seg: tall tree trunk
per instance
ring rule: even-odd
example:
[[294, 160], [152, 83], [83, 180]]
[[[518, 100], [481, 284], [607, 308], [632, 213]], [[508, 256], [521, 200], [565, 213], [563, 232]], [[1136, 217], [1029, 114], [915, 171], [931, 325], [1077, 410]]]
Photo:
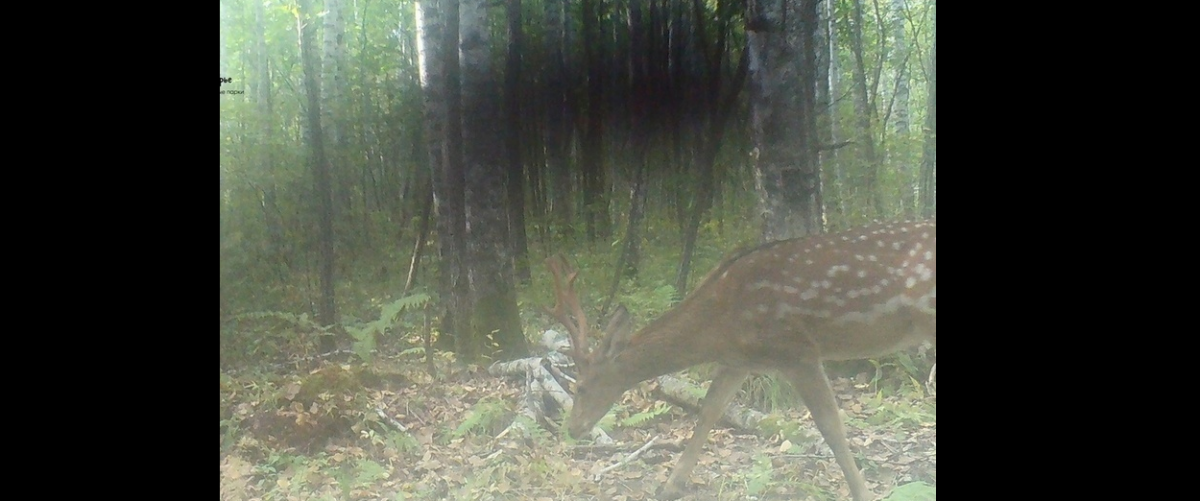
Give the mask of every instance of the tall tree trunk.
[[574, 206], [570, 167], [568, 163], [568, 151], [571, 135], [569, 131], [571, 122], [568, 118], [568, 104], [567, 85], [571, 77], [567, 74], [566, 55], [567, 39], [566, 35], [567, 25], [564, 0], [544, 0], [546, 25], [545, 36], [545, 52], [550, 59], [546, 70], [547, 78], [545, 102], [546, 117], [545, 124], [546, 163], [550, 184], [550, 200], [551, 224], [560, 236], [570, 237], [572, 233], [572, 218]]
[[[710, 87], [707, 98], [709, 111], [707, 121], [709, 128], [702, 136], [703, 140], [699, 147], [700, 152], [695, 162], [699, 172], [699, 180], [695, 206], [685, 226], [683, 237], [683, 247], [675, 286], [677, 295], [681, 297], [686, 295], [691, 263], [700, 224], [712, 204], [715, 184], [714, 169], [717, 154], [728, 122], [747, 75], [749, 64], [748, 49], [743, 51], [728, 95], [721, 100], [720, 71], [725, 50], [723, 41], [718, 44], [715, 58], [708, 69], [708, 79]], [[700, 12], [699, 0], [694, 0], [698, 21], [700, 21]]]
[[324, 23], [324, 30], [322, 72], [322, 122], [330, 145], [340, 145], [343, 139], [338, 115], [341, 110], [343, 90], [343, 60], [345, 52], [345, 33], [340, 0], [324, 0], [325, 11], [321, 17]]
[[[431, 176], [433, 203], [436, 214], [436, 229], [438, 237], [440, 264], [437, 285], [442, 302], [439, 306], [440, 314], [443, 323], [442, 332], [450, 334], [438, 337], [439, 348], [444, 350], [452, 347], [447, 343], [453, 339], [453, 330], [449, 328], [453, 322], [453, 311], [449, 306], [452, 296], [449, 260], [452, 238], [450, 207], [447, 198], [446, 166], [444, 162], [446, 131], [445, 59], [445, 16], [443, 0], [421, 0], [416, 3], [417, 51], [420, 82], [423, 100], [423, 126], [424, 153]], [[402, 226], [405, 222], [403, 217], [397, 217], [397, 224]]]
[[916, 175], [914, 176], [911, 160], [912, 156], [907, 154], [909, 150], [910, 122], [909, 103], [910, 95], [908, 63], [911, 52], [907, 39], [905, 27], [905, 13], [907, 9], [905, 0], [891, 0], [891, 30], [893, 38], [892, 65], [895, 76], [895, 90], [890, 114], [894, 119], [895, 130], [904, 147], [899, 150], [901, 156], [897, 164], [898, 174], [903, 181], [903, 188], [900, 194], [902, 208], [906, 217], [912, 217], [916, 210], [916, 194], [919, 188]]
[[[820, 187], [815, 135], [810, 119], [815, 99], [815, 49], [812, 36], [816, 23], [816, 0], [758, 0], [751, 3], [748, 26], [750, 95], [752, 110], [751, 120], [756, 182], [764, 224], [762, 234], [766, 242], [822, 232], [822, 218], [818, 195]], [[784, 15], [786, 5], [795, 5], [796, 9]]]
[[670, 68], [662, 75], [668, 82], [669, 108], [672, 162], [674, 163], [672, 171], [678, 176], [675, 183], [676, 191], [675, 217], [682, 233], [687, 221], [686, 207], [689, 196], [689, 183], [685, 182], [690, 176], [689, 167], [684, 146], [685, 129], [684, 108], [686, 103], [684, 99], [685, 92], [683, 68], [683, 36], [680, 7], [677, 2], [664, 2], [660, 15], [667, 44], [663, 53], [666, 63], [662, 68]]
[[601, 0], [582, 0], [583, 22], [584, 63], [587, 68], [587, 122], [582, 152], [584, 213], [588, 242], [595, 242], [597, 238], [605, 240], [610, 236], [608, 206], [606, 194], [607, 188], [604, 163], [604, 122], [605, 118], [604, 93], [604, 47], [606, 43], [600, 22], [602, 18]]
[[519, 107], [521, 63], [521, 54], [523, 50], [521, 4], [521, 0], [507, 0], [508, 50], [505, 72], [504, 98], [505, 104], [505, 143], [507, 158], [507, 213], [508, 231], [511, 241], [511, 254], [517, 280], [527, 283], [531, 278], [529, 264], [525, 217], [525, 183], [520, 136], [522, 132], [521, 115]]
[[[311, 151], [311, 165], [314, 173], [316, 194], [318, 200], [320, 239], [320, 286], [321, 296], [318, 308], [318, 320], [321, 325], [332, 326], [337, 323], [334, 290], [333, 203], [330, 171], [322, 132], [320, 91], [313, 42], [316, 25], [310, 0], [301, 0], [298, 13], [299, 42], [308, 103], [307, 118]], [[333, 338], [324, 335], [321, 339], [321, 351], [329, 351], [335, 348]]]
[[507, 216], [504, 192], [496, 188], [504, 185], [506, 175], [503, 163], [504, 139], [496, 125], [503, 120], [497, 71], [493, 66], [489, 51], [489, 30], [486, 13], [487, 0], [464, 0], [462, 4], [460, 44], [462, 71], [462, 97], [463, 115], [471, 118], [463, 122], [463, 147], [467, 183], [468, 247], [473, 311], [470, 346], [458, 355], [469, 361], [477, 360], [482, 355], [496, 355], [503, 359], [522, 357], [528, 352], [519, 317], [514, 289], [507, 230]]
[[904, 14], [907, 9], [905, 0], [891, 0], [891, 29], [893, 38], [892, 65], [895, 75], [895, 100], [892, 114], [896, 131], [903, 136], [907, 136], [910, 131], [909, 116], [909, 100], [910, 96], [907, 65], [909, 49], [906, 35]]
[[615, 296], [623, 276], [632, 276], [637, 274], [637, 265], [639, 258], [642, 225], [644, 217], [647, 192], [645, 174], [647, 157], [645, 148], [640, 148], [640, 153], [635, 153], [638, 164], [635, 168], [634, 177], [630, 191], [631, 206], [622, 253], [619, 256], [612, 283], [601, 308], [601, 316], [606, 316], [611, 302]]
[[923, 154], [920, 177], [920, 213], [924, 218], [934, 217], [936, 213], [936, 73], [936, 1], [931, 6], [933, 10], [932, 28], [933, 42], [930, 57], [930, 68], [928, 80], [928, 95]]
[[631, 71], [623, 89], [628, 100], [630, 111], [627, 116], [629, 120], [628, 129], [630, 136], [632, 160], [635, 164], [630, 191], [630, 210], [624, 242], [613, 275], [612, 281], [601, 308], [601, 316], [605, 316], [624, 276], [637, 276], [640, 257], [641, 226], [644, 214], [646, 194], [645, 172], [650, 141], [651, 127], [647, 120], [648, 110], [651, 105], [651, 86], [646, 62], [647, 44], [646, 27], [643, 22], [641, 6], [632, 4], [628, 7], [626, 24], [628, 28], [630, 49], [623, 55]]
[[859, 138], [862, 147], [863, 161], [866, 165], [865, 189], [877, 216], [881, 217], [886, 214], [882, 195], [878, 186], [879, 164], [873, 136], [873, 122], [875, 111], [868, 85], [862, 37], [863, 27], [862, 0], [852, 0], [853, 6], [852, 10], [853, 22], [851, 26], [851, 47], [855, 61], [853, 74], [855, 99]]
[[830, 147], [827, 151], [828, 160], [823, 160], [823, 165], [833, 165], [838, 212], [843, 218], [849, 213], [847, 205], [848, 193], [844, 162], [837, 161], [839, 147], [833, 147], [840, 141], [838, 106], [840, 66], [838, 62], [837, 41], [835, 26], [835, 14], [832, 0], [822, 2], [822, 11], [824, 15], [823, 29], [825, 34], [824, 38], [828, 41], [826, 60], [828, 68], [826, 73], [829, 101], [826, 113], [829, 118], [828, 127], [829, 143]]
[[461, 110], [458, 98], [459, 89], [458, 50], [458, 0], [422, 0], [418, 5], [418, 51], [424, 100], [425, 141], [433, 184], [436, 210], [440, 262], [438, 286], [442, 300], [439, 309], [441, 325], [437, 346], [441, 350], [455, 350], [466, 337], [463, 318], [469, 318], [469, 292], [466, 275], [463, 270], [466, 229], [464, 183], [461, 147]]
[[433, 201], [433, 188], [429, 178], [425, 178], [426, 183], [423, 190], [422, 202], [418, 232], [416, 239], [404, 288], [404, 294], [408, 294], [416, 282], [416, 278], [419, 272], [419, 265], [427, 239], [429, 230]]
[[252, 42], [254, 46], [253, 57], [254, 74], [252, 84], [252, 94], [256, 107], [259, 129], [258, 144], [260, 167], [265, 175], [262, 191], [262, 208], [267, 234], [271, 258], [274, 264], [281, 267], [281, 271], [291, 268], [291, 258], [283, 232], [282, 215], [278, 207], [273, 143], [273, 109], [269, 61], [265, 36], [265, 22], [262, 2], [252, 2], [254, 21], [251, 28]]
[[[344, 105], [345, 85], [345, 30], [343, 21], [341, 0], [324, 0], [324, 11], [320, 17], [323, 23], [323, 55], [319, 63], [321, 79], [322, 123], [326, 141], [326, 149], [331, 163], [331, 176], [337, 213], [351, 222], [348, 217], [360, 213], [353, 206], [353, 198], [355, 179], [347, 161], [346, 135], [344, 119], [346, 109]], [[352, 244], [351, 251], [359, 248], [361, 244], [356, 238], [366, 233], [359, 231], [348, 232], [342, 242]]]

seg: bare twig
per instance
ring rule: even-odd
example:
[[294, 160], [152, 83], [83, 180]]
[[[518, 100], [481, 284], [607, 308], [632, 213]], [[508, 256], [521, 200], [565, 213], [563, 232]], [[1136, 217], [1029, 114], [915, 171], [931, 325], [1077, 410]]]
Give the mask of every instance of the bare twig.
[[632, 453], [622, 460], [610, 466], [606, 467], [596, 474], [596, 481], [601, 476], [608, 472], [627, 464], [635, 459], [648, 449], [659, 439], [658, 434], [652, 438], [644, 445]]
[[377, 407], [375, 410], [379, 417], [392, 426], [403, 432], [408, 432], [408, 429], [403, 424], [386, 414], [384, 410]]

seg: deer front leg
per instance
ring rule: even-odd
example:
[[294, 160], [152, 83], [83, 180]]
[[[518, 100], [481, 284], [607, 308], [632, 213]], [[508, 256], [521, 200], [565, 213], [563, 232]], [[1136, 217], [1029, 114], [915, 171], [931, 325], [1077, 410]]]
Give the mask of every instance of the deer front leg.
[[813, 417], [816, 425], [832, 451], [843, 472], [855, 501], [869, 501], [871, 494], [866, 488], [864, 479], [856, 464], [845, 434], [844, 426], [838, 413], [838, 407], [828, 379], [820, 361], [806, 361], [787, 369], [785, 373], [799, 393]]
[[684, 493], [688, 480], [706, 441], [709, 431], [724, 412], [732, 398], [740, 388], [748, 373], [744, 370], [722, 367], [711, 383], [701, 406], [700, 414], [692, 436], [667, 482], [656, 496], [663, 500], [672, 500], [681, 497]]

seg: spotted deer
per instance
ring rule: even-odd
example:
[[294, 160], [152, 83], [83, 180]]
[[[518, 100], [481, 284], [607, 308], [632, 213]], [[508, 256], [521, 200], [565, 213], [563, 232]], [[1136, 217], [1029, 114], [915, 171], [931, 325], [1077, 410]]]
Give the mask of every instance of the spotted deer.
[[778, 371], [796, 388], [844, 473], [854, 501], [867, 501], [871, 496], [852, 454], [822, 361], [873, 358], [927, 341], [935, 343], [936, 305], [936, 229], [934, 221], [874, 225], [848, 231], [770, 243], [727, 257], [676, 307], [634, 333], [629, 316], [622, 306], [614, 313], [596, 350], [590, 349], [588, 323], [573, 286], [577, 275], [559, 255], [546, 260], [555, 280], [556, 307], [545, 310], [565, 326], [571, 335], [570, 352], [579, 368], [576, 394], [568, 425], [570, 436], [579, 437], [590, 431], [625, 391], [642, 381], [711, 361], [720, 365], [706, 395], [692, 436], [658, 498], [673, 499], [680, 497], [711, 429], [750, 372]]

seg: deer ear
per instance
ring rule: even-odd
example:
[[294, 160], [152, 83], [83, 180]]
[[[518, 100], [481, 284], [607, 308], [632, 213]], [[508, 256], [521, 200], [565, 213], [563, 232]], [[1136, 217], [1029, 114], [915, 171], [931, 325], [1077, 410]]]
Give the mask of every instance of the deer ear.
[[633, 331], [632, 318], [623, 304], [618, 306], [611, 316], [604, 330], [605, 334], [605, 338], [602, 352], [606, 359], [612, 359], [623, 350], [627, 346]]

